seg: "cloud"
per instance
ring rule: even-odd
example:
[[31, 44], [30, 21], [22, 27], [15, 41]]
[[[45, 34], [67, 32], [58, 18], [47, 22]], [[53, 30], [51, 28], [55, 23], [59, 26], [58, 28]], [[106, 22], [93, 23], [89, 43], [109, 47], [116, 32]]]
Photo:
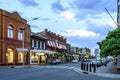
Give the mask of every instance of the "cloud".
[[32, 7], [37, 6], [40, 5], [34, 1], [36, 0], [17, 0], [24, 5], [24, 7], [34, 6]]
[[[81, 9], [91, 10], [95, 11], [94, 10], [97, 12], [99, 11], [100, 13], [100, 11], [103, 12], [104, 10], [104, 8], [109, 8], [109, 10], [115, 12], [116, 11], [115, 7], [110, 7], [113, 6], [116, 4], [117, 6], [117, 1], [113, 0], [85, 0], [87, 1], [81, 0], [74, 0], [70, 3], [71, 7], [72, 7], [76, 9], [82, 10]], [[96, 11], [96, 10], [97, 10], [97, 11]]]
[[32, 28], [35, 29], [33, 28], [40, 29], [40, 27], [36, 25], [31, 25]]
[[70, 20], [71, 19], [73, 19], [75, 14], [73, 12], [69, 11], [63, 11], [65, 12], [60, 12], [59, 16], [60, 14], [60, 16]]
[[104, 36], [94, 36], [90, 37], [92, 36], [86, 37], [72, 36], [66, 36], [67, 40], [67, 42], [71, 44], [71, 46], [83, 47], [94, 48], [98, 48], [99, 46], [97, 45], [97, 41], [98, 42], [103, 39], [104, 39]]
[[105, 38], [105, 36], [92, 36], [86, 37], [72, 36], [67, 36], [67, 42], [71, 44], [71, 46], [83, 47], [87, 47], [91, 49], [95, 48], [99, 48], [98, 44], [96, 43], [98, 42]]
[[60, 0], [57, 0], [57, 1], [51, 4], [51, 8], [53, 11], [54, 12], [58, 13], [62, 11], [65, 11], [67, 9], [63, 7], [61, 3], [60, 5]]
[[[101, 35], [105, 35], [109, 32], [107, 31], [111, 28], [109, 26], [105, 24], [103, 25], [100, 23], [101, 24], [97, 23], [99, 24], [94, 23], [95, 21], [90, 20], [86, 20], [85, 25], [86, 23], [87, 28], [86, 26], [86, 29], [96, 33], [99, 33]], [[98, 20], [98, 22], [99, 22], [99, 21]]]
[[[95, 7], [95, 5], [98, 5], [100, 3], [100, 0], [86, 0], [85, 2], [84, 0], [73, 0], [72, 3], [71, 3], [72, 7], [74, 7], [74, 8], [78, 8], [78, 9], [93, 9]], [[96, 4], [94, 5], [94, 4]]]
[[108, 26], [109, 24], [111, 28], [114, 29], [117, 27], [115, 22], [112, 21], [114, 20], [111, 20], [107, 22]]
[[[109, 8], [108, 9], [111, 13], [111, 14], [115, 12], [116, 12], [117, 8], [116, 5], [117, 7], [117, 1], [115, 0], [85, 0], [87, 1], [81, 0], [71, 0], [73, 1], [69, 3], [71, 7], [71, 9], [75, 11], [76, 13], [75, 17], [77, 21], [78, 20], [81, 20], [86, 18], [87, 17], [93, 17], [93, 15], [98, 15], [102, 13], [105, 13], [105, 11], [106, 13], [105, 8]], [[114, 7], [111, 7], [112, 6]]]
[[[105, 38], [105, 35], [101, 35], [102, 29], [104, 32], [103, 28], [98, 29], [95, 25], [95, 27], [91, 26], [91, 28], [90, 26], [88, 31], [88, 27], [86, 30], [68, 30], [64, 32], [59, 32], [57, 33], [65, 37], [66, 39], [67, 37], [67, 42], [71, 44], [71, 46], [83, 47], [87, 47], [92, 49], [93, 48], [98, 48], [99, 47], [97, 43], [98, 42]], [[100, 33], [95, 30], [100, 30], [101, 29]], [[90, 24], [93, 25], [95, 24]], [[107, 30], [106, 33], [107, 35]]]
[[65, 32], [60, 32], [59, 34], [63, 35], [64, 36], [73, 36], [84, 37], [88, 37], [99, 36], [101, 34], [90, 31], [86, 30], [68, 30]]

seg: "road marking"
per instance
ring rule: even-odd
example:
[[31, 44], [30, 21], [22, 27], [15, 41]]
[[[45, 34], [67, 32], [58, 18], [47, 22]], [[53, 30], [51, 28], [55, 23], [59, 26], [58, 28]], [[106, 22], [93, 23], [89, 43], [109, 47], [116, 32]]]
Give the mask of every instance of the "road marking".
[[36, 66], [33, 68], [55, 68], [68, 69], [73, 69], [77, 67], [64, 66]]

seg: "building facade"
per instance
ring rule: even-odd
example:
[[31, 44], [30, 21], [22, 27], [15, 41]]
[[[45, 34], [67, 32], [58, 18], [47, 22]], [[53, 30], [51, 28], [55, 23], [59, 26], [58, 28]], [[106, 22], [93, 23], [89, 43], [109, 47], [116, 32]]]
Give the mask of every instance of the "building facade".
[[85, 48], [81, 48], [81, 52], [84, 56], [85, 57], [90, 57], [91, 53], [90, 55], [91, 51], [92, 50], [86, 47]]
[[46, 29], [42, 32], [38, 33], [39, 35], [40, 33], [44, 36], [47, 37], [48, 41], [47, 39], [47, 50], [50, 50], [56, 52], [56, 53], [59, 52], [61, 53], [66, 52], [67, 48], [66, 47], [67, 43], [65, 38], [62, 37], [64, 36], [57, 35], [57, 34], [50, 31], [47, 30], [49, 29]]
[[30, 56], [30, 64], [43, 64], [44, 63], [45, 65], [47, 58], [47, 53], [46, 48], [47, 38], [43, 36], [40, 34], [39, 35], [35, 33], [32, 32], [31, 35], [31, 43]]
[[[30, 33], [31, 29], [30, 31], [30, 26], [28, 25], [26, 20], [22, 18], [21, 17], [17, 12], [15, 12], [11, 13], [4, 10], [0, 9], [0, 65], [14, 65], [12, 64], [17, 65], [25, 63], [23, 64], [29, 64], [29, 52], [28, 52], [30, 49]], [[23, 40], [23, 36], [24, 34], [24, 38]]]
[[40, 34], [41, 34], [47, 38], [47, 41], [46, 48], [50, 54], [47, 56], [47, 59], [56, 59], [56, 58], [63, 61], [64, 63], [66, 61], [65, 56], [63, 56], [65, 52], [66, 54], [67, 49], [66, 44], [67, 46], [66, 38], [65, 38], [62, 36], [53, 32], [49, 31], [47, 30], [49, 29], [45, 29], [44, 31], [37, 33]]
[[69, 54], [71, 54], [71, 46], [68, 42], [66, 46], [67, 47], [67, 51], [65, 51]]

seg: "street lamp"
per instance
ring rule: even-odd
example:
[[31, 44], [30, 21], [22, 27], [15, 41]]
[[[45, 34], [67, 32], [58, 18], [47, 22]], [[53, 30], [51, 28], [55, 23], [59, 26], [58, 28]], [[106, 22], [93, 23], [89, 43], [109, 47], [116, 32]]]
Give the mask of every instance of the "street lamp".
[[[22, 29], [21, 27], [22, 33], [22, 50], [23, 60], [23, 64], [22, 64], [24, 67], [24, 50], [25, 52], [24, 45], [24, 34], [25, 26], [26, 24], [24, 22]], [[34, 20], [38, 20], [40, 18], [34, 18], [28, 21], [27, 22], [33, 21]]]

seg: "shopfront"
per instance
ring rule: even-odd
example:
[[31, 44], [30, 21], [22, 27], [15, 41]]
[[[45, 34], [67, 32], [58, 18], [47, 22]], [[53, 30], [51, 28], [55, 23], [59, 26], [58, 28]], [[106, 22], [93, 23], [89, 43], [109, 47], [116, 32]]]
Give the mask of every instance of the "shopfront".
[[45, 50], [30, 50], [30, 64], [45, 64], [46, 62], [46, 54]]
[[27, 48], [21, 49], [23, 48], [16, 48], [17, 52], [17, 60], [18, 64], [27, 64], [28, 62], [27, 58], [28, 59], [27, 57], [28, 53], [28, 49]]
[[6, 55], [7, 59], [7, 64], [14, 63], [14, 52], [12, 48], [8, 48], [7, 51]]

